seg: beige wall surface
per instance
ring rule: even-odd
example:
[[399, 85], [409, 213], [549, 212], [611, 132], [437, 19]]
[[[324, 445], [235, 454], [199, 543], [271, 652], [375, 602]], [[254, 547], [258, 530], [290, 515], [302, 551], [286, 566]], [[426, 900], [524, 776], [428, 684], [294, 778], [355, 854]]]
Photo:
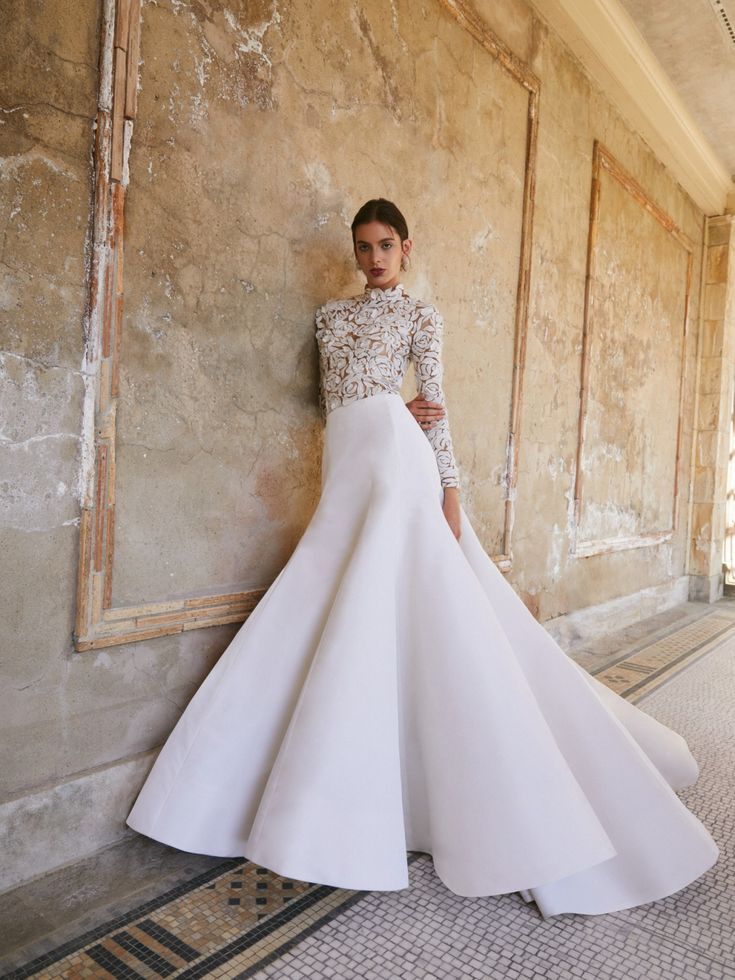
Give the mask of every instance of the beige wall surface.
[[315, 504], [319, 450], [312, 310], [328, 298], [363, 288], [351, 263], [349, 221], [365, 198], [382, 195], [395, 199], [406, 214], [416, 247], [406, 287], [445, 309], [453, 338], [448, 385], [464, 391], [463, 404], [498, 425], [458, 424], [458, 442], [471, 473], [475, 508], [492, 549], [502, 525], [503, 493], [499, 476], [507, 434], [526, 135], [526, 93], [438, 2], [415, 19], [407, 2], [395, 4], [395, 23], [378, 4], [337, 6], [326, 24], [307, 3], [241, 10], [237, 17], [225, 7], [144, 6], [138, 120], [132, 145], [126, 224], [126, 317], [117, 465], [119, 484], [113, 596], [116, 605], [205, 588], [267, 586], [285, 561]]
[[[542, 621], [668, 581], [686, 572], [686, 527], [696, 364], [702, 214], [583, 72], [556, 35], [536, 21], [531, 38], [530, 65], [541, 80], [539, 146], [529, 324], [515, 524], [513, 529], [514, 583]], [[684, 362], [678, 527], [671, 538], [658, 544], [580, 557], [570, 554], [575, 529], [574, 489], [579, 438], [579, 404], [594, 139], [598, 139], [694, 246], [689, 316]], [[603, 174], [600, 223], [596, 246], [598, 280], [591, 288], [592, 323], [606, 331], [610, 363], [599, 363], [602, 347], [593, 333], [591, 348], [592, 434], [588, 430], [581, 462], [585, 470], [584, 492], [604, 505], [613, 501], [602, 528], [581, 527], [581, 536], [604, 531], [605, 537], [626, 537], [631, 526], [644, 531], [655, 523], [652, 515], [666, 510], [671, 497], [674, 444], [671, 427], [678, 414], [678, 384], [668, 384], [674, 356], [669, 346], [683, 335], [678, 297], [684, 284], [682, 249], [661, 232], [660, 226]], [[617, 431], [608, 455], [619, 456], [611, 491], [605, 499], [603, 480], [594, 460], [605, 460], [605, 432], [593, 428], [616, 418], [624, 425], [636, 421], [634, 433]], [[644, 428], [651, 420], [641, 418], [655, 390], [655, 450], [645, 452]], [[622, 205], [621, 224], [616, 224], [611, 195]], [[636, 481], [635, 496], [624, 499], [624, 484]], [[617, 297], [624, 297], [624, 309], [616, 308]], [[662, 280], [667, 285], [660, 297], [656, 294]], [[662, 314], [660, 327], [651, 317]], [[644, 377], [648, 389], [639, 390]]]
[[81, 451], [81, 422], [85, 385], [82, 369], [89, 217], [92, 204], [91, 144], [96, 105], [99, 8], [97, 0], [81, 0], [74, 8], [61, 1], [40, 5], [31, 1], [4, 5], [0, 47], [0, 212], [2, 252], [0, 259], [0, 619], [2, 626], [2, 736], [5, 752], [0, 774], [0, 792], [6, 796], [97, 763], [99, 746], [92, 746], [102, 701], [118, 699], [110, 676], [100, 697], [90, 698], [86, 678], [100, 674], [72, 656]]
[[[320, 447], [313, 312], [317, 303], [362, 289], [350, 252], [349, 222], [367, 197], [388, 195], [405, 211], [415, 243], [412, 267], [403, 280], [409, 292], [436, 303], [445, 317], [446, 395], [468, 512], [490, 554], [500, 551], [510, 496], [511, 581], [541, 621], [674, 581], [685, 572], [698, 313], [702, 214], [525, 0], [478, 0], [475, 8], [486, 31], [481, 44], [441, 0], [327, 3], [151, 0], [143, 3], [138, 114], [131, 135], [125, 220], [125, 307], [117, 430], [117, 497], [113, 606], [219, 589], [267, 587], [290, 554], [318, 498]], [[78, 654], [72, 646], [82, 453], [85, 323], [101, 2], [35, 4], [15, 0], [11, 30], [2, 34], [3, 98], [0, 209], [4, 239], [0, 285], [2, 324], [2, 623], [8, 702], [0, 707], [8, 751], [0, 792], [13, 798], [128, 759], [161, 743], [194, 690], [238, 628], [236, 623]], [[684, 337], [685, 253], [632, 196], [604, 173], [589, 318], [589, 417], [581, 455], [585, 501], [577, 540], [618, 539], [671, 528], [680, 386], [682, 381], [678, 525], [665, 541], [581, 557], [572, 553], [593, 151], [597, 139], [693, 244], [689, 329]], [[507, 486], [524, 195], [534, 183], [528, 237], [530, 280], [520, 395], [515, 486]], [[496, 38], [539, 84], [537, 148], [529, 162], [529, 93], [492, 47]], [[129, 799], [139, 784], [139, 771], [129, 768]], [[123, 832], [121, 811], [106, 839]]]
[[616, 179], [603, 171], [601, 178], [598, 238], [594, 245], [589, 314], [589, 388], [581, 462], [583, 489], [578, 541], [632, 540], [673, 529], [674, 517], [679, 410], [678, 399], [682, 378], [682, 359], [689, 293], [690, 248], [675, 238]]

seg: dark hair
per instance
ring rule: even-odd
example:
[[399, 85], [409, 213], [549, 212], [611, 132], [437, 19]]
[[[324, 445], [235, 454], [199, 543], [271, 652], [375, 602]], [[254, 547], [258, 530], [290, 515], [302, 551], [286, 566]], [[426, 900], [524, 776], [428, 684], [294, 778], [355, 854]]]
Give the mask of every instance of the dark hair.
[[355, 230], [357, 226], [371, 222], [376, 221], [389, 225], [397, 231], [402, 242], [408, 239], [409, 235], [406, 220], [395, 204], [384, 198], [370, 199], [358, 210], [351, 224], [353, 242], [355, 246]]

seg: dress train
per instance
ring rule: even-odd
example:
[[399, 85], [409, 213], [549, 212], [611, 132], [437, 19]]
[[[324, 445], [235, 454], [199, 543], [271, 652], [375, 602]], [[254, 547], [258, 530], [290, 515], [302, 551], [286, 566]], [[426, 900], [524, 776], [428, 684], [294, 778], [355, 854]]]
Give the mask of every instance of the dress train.
[[441, 511], [442, 490], [432, 448], [398, 395], [389, 391], [336, 407], [326, 417], [321, 500], [292, 556], [193, 697], [155, 763], [126, 822], [148, 836], [184, 850], [224, 856], [244, 856], [288, 877], [353, 889], [392, 890], [408, 887], [407, 849], [429, 852], [440, 880], [459, 895], [478, 896], [518, 891], [547, 917], [567, 911], [594, 914], [626, 908], [668, 896], [703, 874], [717, 860], [718, 846], [673, 792], [697, 781], [697, 764], [680, 736], [606, 688], [569, 658], [529, 611], [482, 548], [464, 511], [461, 538], [456, 541]]

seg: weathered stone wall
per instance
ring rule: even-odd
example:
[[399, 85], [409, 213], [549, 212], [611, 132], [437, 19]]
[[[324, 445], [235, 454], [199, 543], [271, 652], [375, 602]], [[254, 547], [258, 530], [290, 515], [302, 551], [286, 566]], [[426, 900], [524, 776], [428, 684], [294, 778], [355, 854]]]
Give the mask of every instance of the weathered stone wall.
[[735, 390], [735, 242], [732, 214], [708, 218], [705, 251], [700, 370], [698, 378], [697, 434], [693, 464], [692, 515], [690, 530], [690, 593], [692, 597], [710, 602], [722, 595], [724, 585], [723, 562], [731, 567], [732, 557], [733, 500], [731, 494], [735, 479], [735, 409], [733, 397]]
[[[259, 5], [235, 16], [223, 7], [147, 5], [144, 11], [139, 117], [131, 154], [126, 241], [127, 310], [118, 457], [119, 495], [114, 596], [119, 604], [211, 586], [267, 584], [281, 566], [314, 505], [319, 432], [315, 412], [314, 306], [330, 297], [361, 288], [351, 256], [349, 221], [364, 199], [380, 194], [399, 199], [417, 242], [408, 288], [440, 303], [450, 324], [452, 385], [467, 392], [457, 409], [457, 433], [466, 432], [463, 454], [472, 468], [475, 505], [490, 544], [502, 522], [503, 502], [499, 479], [508, 425], [466, 425], [461, 415], [479, 401], [486, 417], [502, 419], [509, 405], [526, 134], [526, 93], [437, 2], [413, 20], [406, 3], [397, 6], [395, 23], [376, 6], [340, 4], [325, 23], [307, 4]], [[187, 560], [181, 561], [181, 540], [187, 540]]]
[[[502, 546], [529, 94], [438, 0], [331, 4], [161, 0], [143, 3], [138, 117], [133, 130], [126, 211], [125, 317], [118, 426], [117, 513], [113, 605], [225, 588], [267, 586], [291, 551], [318, 497], [320, 439], [312, 317], [315, 304], [361, 288], [349, 249], [349, 221], [365, 198], [382, 194], [399, 202], [416, 241], [408, 290], [438, 304], [446, 320], [446, 391], [468, 512], [491, 554]], [[702, 215], [525, 0], [481, 1], [475, 9], [540, 81], [531, 274], [509, 578], [542, 621], [631, 595], [673, 596], [685, 572], [702, 226]], [[8, 755], [2, 773], [10, 862], [7, 881], [43, 870], [53, 858], [35, 843], [84, 814], [80, 853], [115, 839], [149, 758], [238, 626], [217, 627], [79, 655], [72, 649], [81, 451], [83, 333], [100, 2], [35, 4], [15, 0], [12, 27], [3, 36], [2, 287], [3, 637], [7, 701], [0, 709]], [[672, 503], [682, 348], [684, 369], [677, 528], [668, 541], [581, 557], [572, 554], [593, 140], [598, 138], [693, 244], [689, 333], [683, 338], [683, 251], [611, 177], [603, 174], [591, 316], [589, 424], [581, 453], [586, 508], [578, 537], [611, 539], [665, 530]]]
[[[97, 764], [100, 760], [94, 741], [102, 706], [86, 694], [87, 678], [100, 673], [72, 655], [79, 500], [81, 414], [84, 395], [82, 322], [86, 298], [87, 237], [92, 196], [90, 157], [96, 98], [99, 6], [97, 0], [81, 0], [78, 4], [17, 2], [3, 5], [0, 39], [0, 242], [0, 509], [0, 621], [2, 625], [2, 722], [3, 764], [0, 768], [0, 796], [4, 799]], [[11, 876], [30, 870], [27, 863], [14, 864], [20, 831], [12, 825], [5, 845]], [[117, 697], [110, 678], [106, 699]]]

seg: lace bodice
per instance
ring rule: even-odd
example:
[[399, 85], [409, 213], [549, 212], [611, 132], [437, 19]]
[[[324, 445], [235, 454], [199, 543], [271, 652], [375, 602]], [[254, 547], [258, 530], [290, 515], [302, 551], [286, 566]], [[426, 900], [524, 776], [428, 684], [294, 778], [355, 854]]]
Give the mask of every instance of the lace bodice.
[[[399, 393], [409, 362], [413, 363], [420, 396], [444, 405], [442, 385], [443, 366], [441, 357], [443, 324], [442, 316], [432, 305], [410, 297], [400, 283], [387, 289], [365, 287], [363, 294], [350, 298], [329, 301], [316, 311], [316, 332], [320, 361], [320, 406], [324, 418], [335, 407], [385, 391]], [[425, 432], [435, 453], [442, 486], [460, 486], [447, 417], [446, 415]]]

